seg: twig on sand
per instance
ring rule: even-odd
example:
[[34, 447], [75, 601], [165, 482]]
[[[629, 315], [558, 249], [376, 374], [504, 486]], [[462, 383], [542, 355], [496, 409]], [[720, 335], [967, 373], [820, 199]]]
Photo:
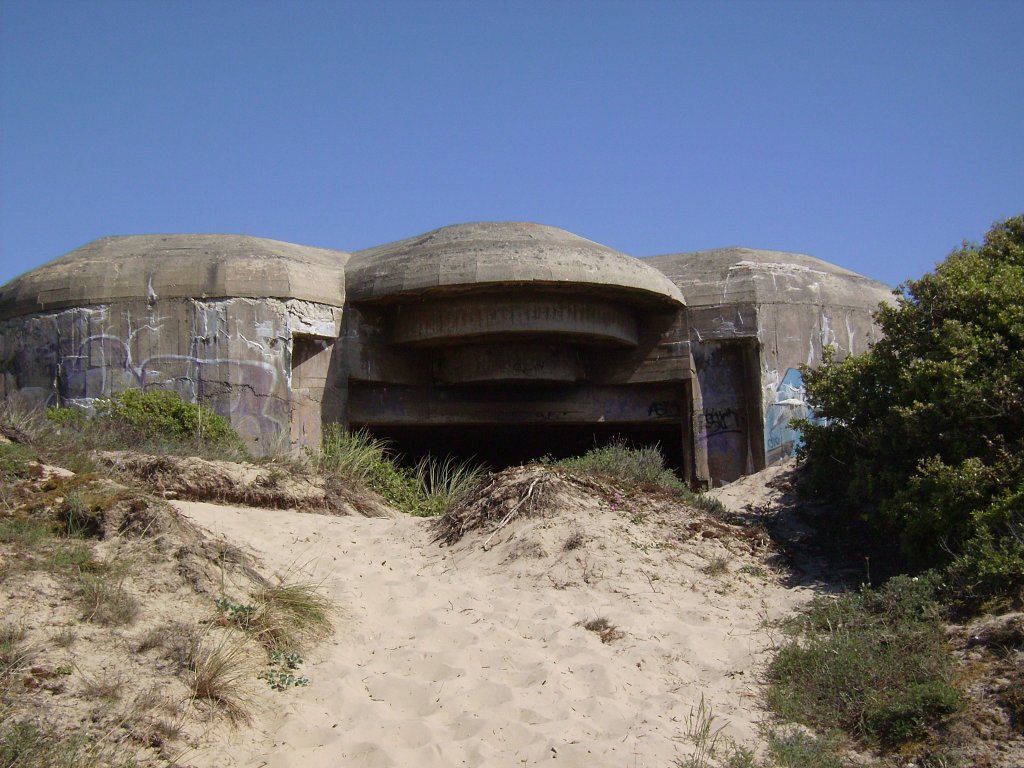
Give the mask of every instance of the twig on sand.
[[486, 540], [483, 545], [483, 549], [487, 552], [491, 540], [504, 526], [508, 524], [518, 511], [532, 495], [535, 486], [541, 477], [534, 478], [525, 494], [520, 500], [509, 512], [502, 520]]

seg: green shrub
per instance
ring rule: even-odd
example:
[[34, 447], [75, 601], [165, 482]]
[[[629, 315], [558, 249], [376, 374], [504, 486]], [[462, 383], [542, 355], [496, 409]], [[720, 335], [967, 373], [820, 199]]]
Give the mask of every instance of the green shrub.
[[819, 597], [787, 627], [796, 638], [784, 645], [769, 666], [768, 705], [783, 718], [820, 730], [840, 728], [865, 744], [890, 748], [920, 736], [927, 727], [959, 708], [960, 696], [951, 683], [954, 662], [946, 647], [939, 604], [934, 600], [934, 585], [930, 578], [895, 577], [880, 590], [865, 589], [835, 598]]
[[227, 419], [200, 405], [183, 401], [177, 392], [171, 390], [153, 389], [144, 392], [136, 389], [130, 389], [97, 403], [96, 408], [97, 416], [105, 417], [146, 434], [159, 436], [172, 441], [204, 441], [212, 444], [227, 443], [237, 443], [239, 439]]
[[73, 469], [90, 471], [94, 469], [89, 458], [90, 451], [132, 449], [153, 452], [183, 452], [220, 458], [249, 458], [248, 452], [227, 419], [201, 405], [185, 402], [175, 391], [156, 389], [145, 391], [130, 389], [106, 399], [97, 400], [92, 414], [78, 407], [53, 407], [46, 410], [45, 418], [50, 428], [40, 439], [52, 453], [61, 453], [65, 465], [71, 463]]
[[631, 447], [622, 439], [617, 439], [605, 445], [593, 448], [581, 456], [563, 459], [552, 462], [554, 466], [573, 472], [607, 478], [630, 487], [667, 492], [695, 507], [716, 514], [723, 514], [727, 511], [720, 502], [692, 491], [674, 472], [665, 466], [665, 460], [657, 444], [636, 448]]
[[801, 484], [804, 493], [840, 501], [863, 512], [878, 535], [895, 538], [911, 568], [952, 566], [955, 578], [970, 588], [972, 605], [1018, 600], [1024, 584], [1024, 571], [1008, 571], [1021, 559], [1024, 534], [1024, 215], [995, 224], [980, 245], [965, 245], [919, 279], [903, 283], [893, 305], [881, 305], [874, 316], [884, 336], [865, 353], [837, 362], [829, 352], [820, 368], [803, 370], [808, 400], [819, 420], [801, 423], [804, 441], [801, 453], [808, 469]]
[[18, 478], [22, 478], [28, 476], [30, 463], [36, 459], [34, 452], [26, 446], [11, 442], [0, 442], [0, 481], [8, 481]]

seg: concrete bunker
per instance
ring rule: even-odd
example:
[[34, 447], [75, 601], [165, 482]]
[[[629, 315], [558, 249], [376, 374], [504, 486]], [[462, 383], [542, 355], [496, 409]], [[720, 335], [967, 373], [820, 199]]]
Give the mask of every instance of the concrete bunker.
[[327, 423], [370, 430], [413, 459], [427, 452], [476, 457], [500, 466], [543, 455], [570, 456], [617, 438], [636, 445], [659, 443], [673, 469], [696, 485], [723, 484], [792, 454], [800, 438], [788, 422], [807, 413], [798, 366], [818, 361], [826, 344], [844, 354], [863, 351], [875, 336], [871, 311], [890, 294], [887, 287], [809, 256], [735, 248], [637, 259], [565, 231], [536, 224], [492, 222], [457, 225], [354, 253], [233, 235], [162, 235], [101, 238], [0, 287], [0, 396], [38, 405], [83, 405], [129, 387], [165, 387], [212, 406], [230, 420], [257, 453], [317, 446]]

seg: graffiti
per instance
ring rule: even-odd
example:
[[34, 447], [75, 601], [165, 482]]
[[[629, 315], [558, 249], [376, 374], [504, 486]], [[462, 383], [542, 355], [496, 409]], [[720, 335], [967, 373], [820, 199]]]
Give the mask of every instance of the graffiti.
[[[78, 308], [16, 324], [6, 324], [2, 335], [16, 334], [28, 340], [25, 353], [4, 366], [17, 377], [18, 387], [45, 394], [45, 404], [74, 403], [85, 405], [129, 388], [163, 388], [176, 390], [185, 400], [204, 403], [230, 419], [237, 432], [257, 443], [269, 443], [288, 433], [290, 409], [287, 387], [281, 373], [287, 370], [287, 346], [276, 343], [285, 336], [277, 317], [266, 319], [254, 313], [232, 329], [223, 321], [224, 307], [193, 302], [184, 311], [164, 316], [145, 313], [146, 321], [139, 325], [128, 308], [112, 318], [108, 309]], [[256, 340], [243, 337], [238, 327], [256, 329]], [[52, 339], [43, 349], [35, 340]]]
[[739, 411], [730, 407], [706, 410], [704, 415], [707, 438], [726, 433], [742, 433], [741, 418]]
[[790, 423], [795, 419], [814, 419], [813, 414], [807, 404], [801, 374], [797, 369], [790, 368], [775, 389], [774, 402], [768, 404], [765, 413], [765, 437], [766, 459], [769, 464], [789, 456], [793, 456], [801, 443], [801, 434]]
[[682, 416], [682, 410], [678, 401], [670, 400], [666, 401], [659, 401], [650, 403], [647, 410], [648, 417], [665, 418], [676, 418]]

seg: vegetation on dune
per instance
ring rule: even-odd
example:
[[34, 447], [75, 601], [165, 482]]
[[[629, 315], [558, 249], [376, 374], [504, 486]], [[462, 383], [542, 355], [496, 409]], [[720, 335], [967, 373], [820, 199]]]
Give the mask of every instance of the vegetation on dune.
[[716, 500], [695, 492], [670, 469], [666, 468], [664, 456], [658, 445], [632, 447], [624, 439], [616, 439], [602, 446], [597, 446], [580, 456], [545, 462], [555, 467], [581, 474], [606, 478], [627, 487], [670, 494], [690, 505], [708, 512], [722, 514], [726, 509]]
[[807, 468], [805, 492], [845, 504], [861, 512], [880, 535], [898, 537], [908, 568], [943, 567], [951, 596], [967, 611], [994, 604], [1020, 603], [1024, 593], [1024, 215], [995, 224], [980, 245], [964, 245], [922, 278], [903, 283], [894, 305], [880, 307], [874, 316], [884, 336], [867, 353], [838, 362], [830, 356], [820, 368], [803, 370], [808, 400], [821, 421], [803, 423], [804, 444], [801, 454]]
[[311, 454], [315, 469], [332, 481], [362, 484], [377, 493], [395, 508], [417, 516], [435, 516], [442, 515], [481, 482], [486, 473], [482, 466], [448, 457], [441, 459], [428, 455], [412, 468], [402, 466], [390, 451], [387, 443], [362, 430], [353, 432], [344, 429], [337, 425], [330, 425], [325, 431], [320, 449]]
[[133, 450], [146, 453], [191, 455], [232, 460], [247, 460], [251, 457], [242, 440], [227, 419], [204, 406], [184, 401], [176, 391], [157, 389], [142, 390], [130, 389], [107, 398], [96, 400], [91, 411], [75, 406], [57, 406], [46, 409], [42, 423], [32, 414], [20, 415], [19, 419], [33, 439], [33, 443], [42, 454], [60, 457], [62, 465], [78, 471], [90, 471], [96, 468], [89, 454], [98, 450]]

